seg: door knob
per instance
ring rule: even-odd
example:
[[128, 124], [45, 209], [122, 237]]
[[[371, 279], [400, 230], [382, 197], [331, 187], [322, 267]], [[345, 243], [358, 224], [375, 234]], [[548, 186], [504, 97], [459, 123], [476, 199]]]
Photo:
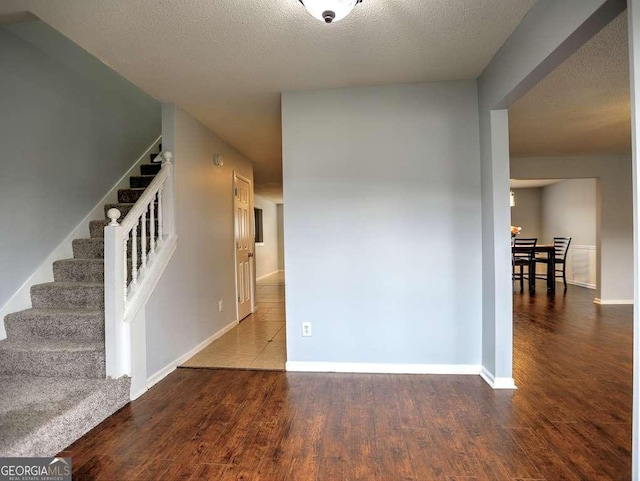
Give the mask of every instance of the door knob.
[[248, 257], [254, 257], [254, 254], [250, 252], [248, 253]]

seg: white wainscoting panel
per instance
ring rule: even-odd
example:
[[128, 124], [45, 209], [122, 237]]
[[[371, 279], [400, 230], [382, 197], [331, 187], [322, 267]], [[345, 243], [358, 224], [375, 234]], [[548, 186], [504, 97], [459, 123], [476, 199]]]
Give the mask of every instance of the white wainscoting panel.
[[596, 258], [596, 246], [582, 245], [570, 245], [567, 255], [567, 259], [566, 274], [568, 283], [592, 289], [596, 289], [596, 271], [597, 267]]

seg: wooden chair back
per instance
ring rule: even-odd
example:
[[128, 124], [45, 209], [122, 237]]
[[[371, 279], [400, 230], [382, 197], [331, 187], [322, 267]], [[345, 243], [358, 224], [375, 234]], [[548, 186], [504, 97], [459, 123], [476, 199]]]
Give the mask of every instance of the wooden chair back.
[[517, 263], [531, 262], [535, 254], [535, 249], [537, 242], [537, 238], [517, 238], [517, 236], [514, 240], [514, 251], [513, 255], [514, 257], [514, 261]]
[[572, 238], [570, 237], [554, 237], [555, 257], [556, 261], [565, 261], [569, 246]]

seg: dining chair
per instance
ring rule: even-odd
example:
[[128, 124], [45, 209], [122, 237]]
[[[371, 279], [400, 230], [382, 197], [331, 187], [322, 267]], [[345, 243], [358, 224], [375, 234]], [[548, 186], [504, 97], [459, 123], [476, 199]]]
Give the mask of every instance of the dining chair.
[[[553, 241], [555, 256], [555, 267], [553, 275], [554, 279], [562, 276], [565, 293], [567, 289], [566, 274], [566, 258], [572, 237], [554, 237], [554, 243]], [[546, 264], [548, 269], [549, 261], [548, 257], [534, 257], [534, 273], [535, 271], [535, 264]]]
[[535, 256], [535, 249], [537, 242], [537, 238], [519, 238], [515, 237], [513, 244], [513, 273], [512, 271], [513, 280], [520, 280], [520, 292], [524, 291], [525, 267], [527, 267], [526, 276], [529, 283], [529, 292], [535, 292], [535, 266], [534, 262]]

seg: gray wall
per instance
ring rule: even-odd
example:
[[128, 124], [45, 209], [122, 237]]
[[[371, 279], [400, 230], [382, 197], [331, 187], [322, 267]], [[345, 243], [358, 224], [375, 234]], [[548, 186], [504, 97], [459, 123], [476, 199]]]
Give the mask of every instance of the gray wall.
[[520, 237], [525, 237], [542, 239], [543, 235], [543, 219], [542, 188], [518, 188], [513, 190], [515, 197], [516, 205], [511, 208], [511, 225], [522, 227]]
[[[480, 364], [481, 283], [480, 196], [477, 93], [475, 81], [465, 81], [283, 93], [282, 101], [283, 135], [284, 203], [286, 207], [285, 244], [288, 361], [412, 364]], [[301, 338], [301, 322], [313, 323], [313, 337]]]
[[133, 163], [161, 133], [161, 116], [159, 103], [141, 91], [80, 48], [40, 21], [0, 27], [0, 197], [3, 205], [0, 211], [0, 224], [4, 226], [0, 241], [0, 305], [4, 304], [55, 248], [89, 212]]
[[[571, 179], [547, 186], [542, 189], [543, 195], [542, 207], [543, 211], [543, 234], [540, 242], [551, 243], [554, 236], [572, 237], [572, 245], [579, 245], [596, 246], [596, 234], [597, 208], [596, 201], [596, 179]], [[631, 197], [627, 209], [631, 210]]]
[[598, 276], [596, 297], [606, 301], [623, 301], [633, 299], [633, 265], [630, 261], [633, 257], [633, 217], [631, 156], [592, 156], [581, 157], [512, 158], [510, 163], [512, 176], [519, 179], [558, 178], [599, 178], [600, 215], [596, 214], [599, 225], [600, 239], [596, 239], [598, 262]]
[[596, 236], [597, 207], [596, 198], [596, 179], [568, 179], [548, 186], [537, 188], [515, 188], [516, 204], [511, 210], [511, 224], [522, 227], [521, 237], [536, 237], [540, 243], [553, 243], [553, 236], [572, 236], [572, 244], [596, 246]]
[[263, 241], [262, 245], [256, 245], [255, 253], [256, 273], [256, 277], [260, 278], [279, 270], [279, 252], [277, 207], [275, 203], [269, 200], [259, 196], [254, 196], [254, 207], [262, 209], [263, 221]]
[[[232, 322], [236, 320], [235, 301], [234, 233], [233, 202], [233, 171], [249, 179], [253, 178], [252, 163], [181, 109], [166, 104], [163, 108], [163, 140], [168, 148], [174, 152], [175, 174], [176, 227], [179, 238], [177, 248], [147, 306], [146, 312], [148, 373], [152, 375], [175, 361], [200, 343]], [[218, 169], [213, 162], [214, 153], [224, 155], [224, 166]], [[218, 300], [223, 300], [223, 312], [218, 311]]]
[[283, 271], [285, 267], [284, 264], [284, 208], [283, 204], [277, 204], [277, 225], [278, 233], [277, 237], [278, 241], [278, 269]]

